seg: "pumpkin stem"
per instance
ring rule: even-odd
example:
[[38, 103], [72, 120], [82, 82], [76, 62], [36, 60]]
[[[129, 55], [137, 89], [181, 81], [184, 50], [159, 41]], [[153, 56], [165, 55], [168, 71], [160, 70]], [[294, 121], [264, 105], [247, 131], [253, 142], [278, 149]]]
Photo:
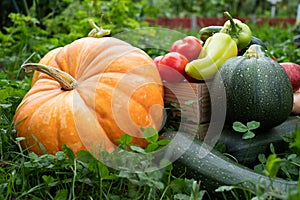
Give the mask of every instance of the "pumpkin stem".
[[26, 71], [24, 72], [29, 72], [33, 70], [35, 70], [46, 74], [53, 78], [60, 83], [61, 86], [63, 90], [72, 90], [76, 88], [78, 84], [77, 80], [75, 79], [69, 74], [56, 68], [52, 67], [37, 63], [27, 63], [20, 66]]
[[94, 19], [89, 19], [89, 23], [90, 25], [93, 29], [89, 32], [88, 36], [90, 37], [101, 38], [101, 37], [110, 35], [111, 31], [107, 29], [103, 29], [102, 24], [102, 20], [103, 14], [101, 14], [100, 21], [100, 27], [96, 25], [94, 21], [92, 20]]
[[265, 48], [261, 46], [256, 44], [252, 44], [247, 50], [244, 54], [243, 56], [244, 56], [248, 58], [255, 58], [270, 57], [268, 54], [268, 52], [264, 49]]

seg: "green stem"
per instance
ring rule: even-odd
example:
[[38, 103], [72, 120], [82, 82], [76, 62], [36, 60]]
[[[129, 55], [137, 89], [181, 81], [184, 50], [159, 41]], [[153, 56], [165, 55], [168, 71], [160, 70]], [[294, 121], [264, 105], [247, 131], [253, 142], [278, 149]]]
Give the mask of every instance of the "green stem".
[[244, 158], [243, 164], [244, 166], [247, 161], [250, 151], [250, 150], [253, 140], [250, 140], [250, 143], [249, 141], [248, 146], [245, 157]]
[[96, 25], [94, 21], [91, 19], [89, 19], [89, 23], [90, 25], [93, 29], [89, 32], [88, 36], [90, 37], [101, 38], [101, 37], [110, 35], [111, 31], [107, 29], [103, 29], [102, 26], [102, 21], [101, 19], [100, 26], [100, 27]]
[[[23, 4], [25, 8], [25, 11], [28, 16], [30, 15], [28, 7], [27, 2], [26, 0], [23, 0]], [[36, 7], [36, 2], [34, 2], [34, 3]]]
[[72, 90], [76, 88], [78, 84], [77, 80], [75, 79], [69, 74], [56, 68], [48, 66], [42, 64], [34, 63], [26, 63], [28, 64], [24, 64], [20, 67], [22, 68], [26, 71], [24, 72], [29, 72], [33, 70], [35, 70], [46, 74], [58, 81], [63, 90]]
[[235, 23], [232, 17], [229, 12], [225, 11], [227, 12], [224, 12], [224, 16], [228, 18], [230, 22], [231, 26], [232, 32], [236, 34], [238, 31]]
[[73, 172], [72, 184], [71, 189], [71, 193], [69, 197], [69, 199], [76, 199], [75, 188], [76, 179], [77, 175], [77, 162], [75, 158], [73, 163], [74, 167], [75, 168], [71, 167], [71, 168]]
[[266, 55], [266, 52], [260, 45], [254, 44], [250, 46], [244, 54], [243, 56], [247, 57], [248, 58], [256, 58], [269, 57], [271, 57]]

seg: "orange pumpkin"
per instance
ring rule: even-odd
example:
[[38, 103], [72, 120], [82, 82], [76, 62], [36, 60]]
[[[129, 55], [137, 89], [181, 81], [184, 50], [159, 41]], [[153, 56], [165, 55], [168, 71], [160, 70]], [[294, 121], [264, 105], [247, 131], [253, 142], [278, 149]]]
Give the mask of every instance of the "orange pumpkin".
[[26, 138], [22, 144], [26, 148], [39, 154], [43, 153], [43, 149], [53, 154], [60, 150], [64, 143], [76, 153], [81, 150], [96, 151], [101, 148], [111, 152], [116, 148], [117, 141], [125, 132], [133, 137], [133, 143], [144, 148], [147, 143], [140, 128], [152, 127], [159, 130], [163, 120], [163, 89], [161, 79], [153, 61], [145, 52], [132, 46], [125, 42], [112, 37], [99, 38], [85, 37], [77, 40], [63, 47], [52, 50], [42, 58], [38, 65], [28, 64], [22, 67], [28, 70], [36, 70], [46, 72], [42, 73], [35, 72], [31, 89], [25, 96], [17, 110], [14, 119], [17, 136]]

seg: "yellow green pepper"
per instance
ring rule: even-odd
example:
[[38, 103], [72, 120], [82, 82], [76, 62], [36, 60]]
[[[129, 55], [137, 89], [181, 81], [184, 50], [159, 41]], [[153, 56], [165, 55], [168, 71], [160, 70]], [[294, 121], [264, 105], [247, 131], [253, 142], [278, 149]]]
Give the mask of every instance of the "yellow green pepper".
[[224, 14], [229, 20], [224, 23], [223, 27], [220, 32], [229, 34], [236, 42], [238, 47], [238, 50], [241, 50], [246, 47], [250, 44], [251, 40], [252, 33], [250, 28], [244, 23], [237, 19], [233, 19], [229, 12], [224, 12]]
[[192, 61], [187, 64], [185, 68], [185, 72], [190, 76], [198, 80], [204, 80], [209, 79], [213, 77], [217, 71], [226, 60], [232, 57], [237, 56], [238, 52], [237, 44], [231, 37], [231, 36], [225, 33], [216, 33], [207, 39], [199, 55], [198, 59]]

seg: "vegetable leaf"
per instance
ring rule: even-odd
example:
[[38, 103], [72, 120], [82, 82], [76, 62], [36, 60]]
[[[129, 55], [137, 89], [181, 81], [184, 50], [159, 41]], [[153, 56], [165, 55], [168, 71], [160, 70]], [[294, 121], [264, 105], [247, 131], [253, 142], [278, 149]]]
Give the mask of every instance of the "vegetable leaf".
[[156, 143], [159, 137], [157, 130], [151, 127], [148, 128], [144, 129], [142, 129], [142, 130], [147, 141], [151, 143]]
[[249, 130], [253, 130], [259, 128], [260, 124], [260, 122], [254, 121], [250, 121], [252, 122], [248, 122], [247, 125], [247, 126]]
[[244, 134], [243, 134], [242, 138], [245, 139], [250, 139], [256, 136], [255, 135], [252, 131], [248, 131]]
[[246, 126], [240, 122], [234, 122], [233, 125], [233, 129], [238, 132], [243, 132], [241, 133], [248, 131], [248, 130], [247, 126]]
[[250, 139], [254, 137], [255, 137], [255, 133], [250, 130], [252, 130], [257, 129], [260, 125], [260, 123], [255, 121], [253, 121], [247, 122], [247, 125], [245, 125], [242, 123], [237, 121], [233, 123], [232, 128], [237, 132], [244, 133], [242, 137], [244, 139]]
[[280, 163], [282, 162], [281, 158], [277, 157], [277, 155], [276, 154], [272, 154], [268, 156], [266, 164], [266, 169], [264, 170], [265, 174], [271, 177], [276, 177], [277, 174], [280, 168]]

